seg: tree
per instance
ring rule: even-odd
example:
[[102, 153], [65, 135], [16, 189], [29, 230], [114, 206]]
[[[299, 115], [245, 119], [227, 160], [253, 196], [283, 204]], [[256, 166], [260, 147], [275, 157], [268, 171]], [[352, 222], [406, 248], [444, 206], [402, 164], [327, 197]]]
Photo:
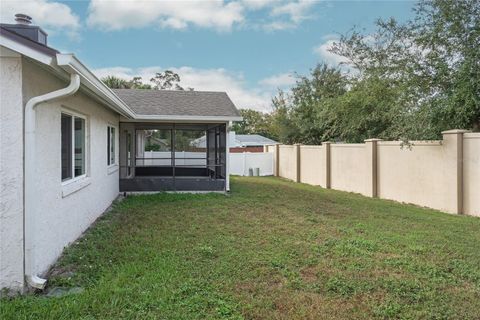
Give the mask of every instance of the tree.
[[[164, 72], [160, 72], [155, 74], [155, 75], [150, 81], [154, 84], [153, 89], [160, 90], [186, 90], [181, 86], [179, 84], [180, 80], [180, 76], [176, 73], [170, 70], [165, 70]], [[193, 91], [193, 88], [187, 88], [187, 90]]]
[[232, 130], [239, 134], [257, 134], [271, 138], [274, 138], [270, 129], [271, 123], [271, 118], [270, 114], [258, 111], [251, 109], [241, 109], [240, 113], [244, 120], [240, 122], [235, 122], [232, 127]]
[[[113, 76], [108, 76], [101, 79], [109, 88], [116, 89], [144, 89], [148, 90], [152, 89], [161, 90], [184, 90], [184, 88], [179, 85], [180, 80], [180, 76], [172, 71], [167, 70], [164, 72], [156, 73], [154, 77], [149, 81], [154, 84], [148, 84], [142, 82], [142, 78], [138, 76], [134, 77], [130, 80], [123, 79]], [[193, 88], [187, 88], [187, 90], [193, 91]]]
[[152, 89], [152, 85], [143, 83], [141, 77], [137, 76], [138, 77], [134, 77], [130, 82], [129, 80], [130, 88], [135, 89]]
[[443, 130], [454, 128], [463, 128], [480, 130], [480, 49], [480, 3], [476, 0], [423, 0], [415, 8], [415, 18], [401, 25], [393, 19], [377, 21], [377, 31], [372, 35], [366, 35], [356, 30], [344, 36], [335, 45], [332, 51], [347, 58], [352, 66], [359, 71], [358, 81], [365, 81], [370, 78], [377, 78], [396, 88], [399, 93], [394, 103], [404, 108], [392, 108], [398, 120], [394, 124], [399, 138], [428, 139], [437, 138]]
[[101, 79], [101, 81], [105, 83], [109, 88], [114, 89], [123, 89], [130, 88], [130, 85], [128, 81], [114, 76], [108, 76]]

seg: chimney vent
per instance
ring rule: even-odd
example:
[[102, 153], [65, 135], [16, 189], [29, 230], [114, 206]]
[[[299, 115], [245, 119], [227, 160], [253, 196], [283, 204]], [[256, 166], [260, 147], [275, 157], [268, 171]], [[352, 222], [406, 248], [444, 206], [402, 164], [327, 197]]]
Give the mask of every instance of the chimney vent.
[[47, 33], [38, 26], [32, 25], [32, 18], [25, 14], [17, 13], [19, 14], [15, 14], [15, 18], [16, 24], [6, 24], [2, 23], [0, 26], [23, 37], [36, 42], [43, 45], [47, 45]]
[[16, 24], [29, 25], [32, 23], [32, 18], [29, 16], [25, 14], [17, 13], [19, 14], [15, 14], [15, 21], [18, 23]]

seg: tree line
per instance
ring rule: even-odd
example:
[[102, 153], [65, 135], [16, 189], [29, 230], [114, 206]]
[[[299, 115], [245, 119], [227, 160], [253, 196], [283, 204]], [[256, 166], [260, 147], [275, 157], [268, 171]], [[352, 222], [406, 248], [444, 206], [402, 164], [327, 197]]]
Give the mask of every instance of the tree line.
[[150, 79], [149, 83], [144, 83], [141, 76], [136, 76], [129, 80], [124, 79], [114, 76], [110, 75], [102, 78], [101, 80], [110, 88], [115, 89], [134, 89], [157, 90], [186, 90], [193, 91], [194, 89], [189, 87], [185, 88], [180, 85], [180, 76], [176, 73], [170, 70], [166, 70], [163, 72], [159, 72], [155, 73], [155, 76]]
[[249, 109], [240, 110], [245, 121], [234, 124], [234, 129], [239, 133], [258, 133], [285, 143], [317, 144], [323, 141], [361, 142], [365, 139], [374, 137], [391, 140], [410, 140], [439, 139], [443, 130], [458, 128], [480, 131], [480, 2], [476, 0], [423, 0], [414, 5], [414, 19], [401, 23], [392, 18], [387, 20], [377, 19], [375, 32], [369, 34], [355, 28], [340, 37], [330, 51], [345, 58], [345, 62], [335, 66], [320, 63], [307, 75], [297, 75], [297, 82], [289, 91], [279, 91], [272, 100], [273, 111], [265, 113]]

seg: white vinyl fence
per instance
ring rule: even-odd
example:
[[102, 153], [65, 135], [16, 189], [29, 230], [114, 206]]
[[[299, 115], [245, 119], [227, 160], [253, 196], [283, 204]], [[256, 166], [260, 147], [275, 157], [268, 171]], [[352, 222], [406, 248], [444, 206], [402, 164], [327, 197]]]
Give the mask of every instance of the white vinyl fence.
[[[172, 153], [163, 151], [145, 151], [143, 155], [137, 159], [136, 166], [154, 166], [171, 165], [171, 159]], [[185, 152], [175, 152], [175, 164], [177, 165], [206, 166], [206, 152]]]
[[249, 169], [255, 170], [255, 168], [259, 168], [259, 175], [262, 176], [274, 175], [274, 153], [271, 152], [267, 153], [252, 153], [247, 152], [243, 153], [230, 153], [230, 174], [244, 176], [249, 176]]

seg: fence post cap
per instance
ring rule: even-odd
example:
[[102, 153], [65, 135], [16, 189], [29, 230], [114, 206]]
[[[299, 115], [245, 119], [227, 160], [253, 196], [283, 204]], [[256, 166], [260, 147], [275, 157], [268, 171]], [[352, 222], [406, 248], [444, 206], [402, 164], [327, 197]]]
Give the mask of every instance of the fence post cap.
[[370, 142], [383, 141], [383, 139], [375, 138], [371, 138], [369, 139], [365, 139], [364, 142]]
[[444, 135], [447, 134], [455, 134], [466, 133], [471, 132], [470, 130], [460, 129], [453, 129], [444, 131], [440, 132]]
[[331, 144], [334, 142], [329, 141], [325, 141], [321, 143], [322, 145], [325, 144]]

